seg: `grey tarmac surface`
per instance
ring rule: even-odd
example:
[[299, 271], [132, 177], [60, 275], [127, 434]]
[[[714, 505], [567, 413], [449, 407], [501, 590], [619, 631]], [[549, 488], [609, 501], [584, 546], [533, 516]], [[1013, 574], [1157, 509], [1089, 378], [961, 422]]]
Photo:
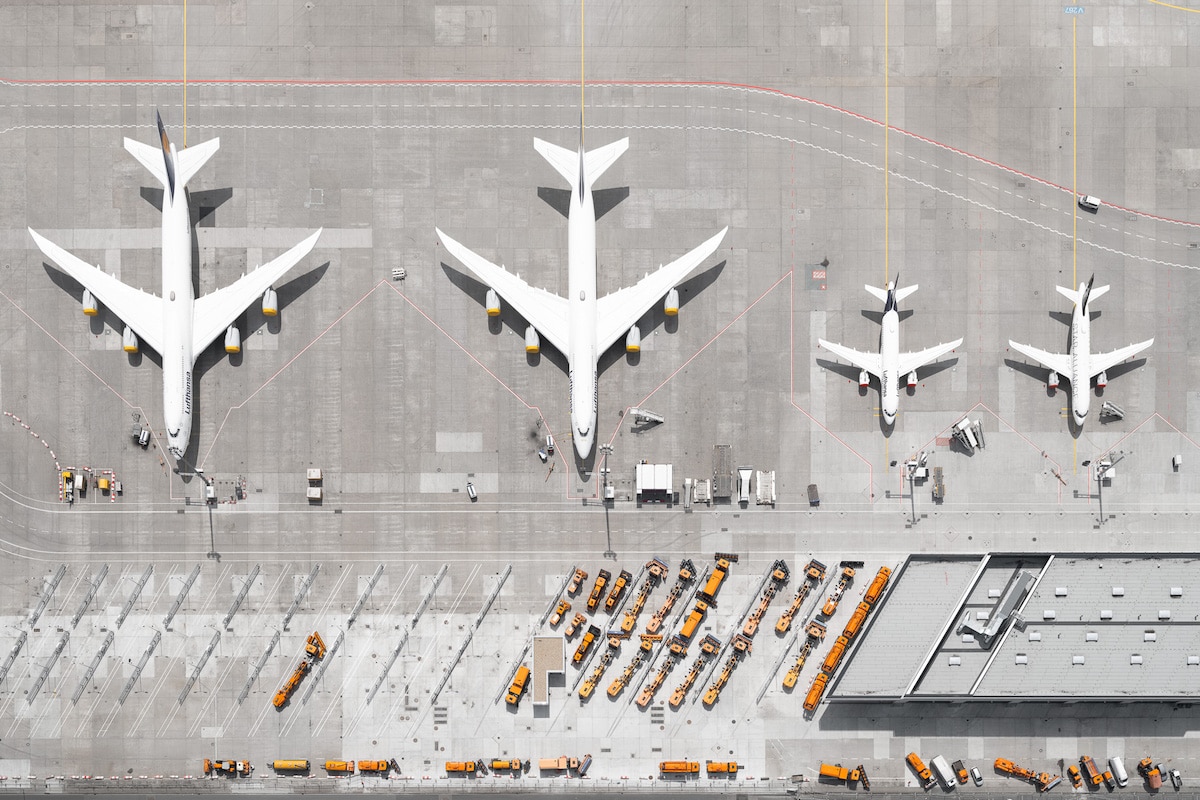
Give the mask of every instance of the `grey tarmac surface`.
[[[830, 627], [843, 625], [873, 571], [910, 553], [1190, 551], [1200, 490], [1193, 318], [1200, 235], [1193, 220], [1200, 180], [1192, 134], [1196, 14], [1158, 4], [1088, 4], [1081, 15], [1036, 3], [586, 4], [586, 145], [630, 137], [630, 149], [601, 181], [612, 208], [597, 223], [600, 290], [618, 289], [730, 225], [720, 251], [683, 286], [679, 320], [648, 314], [639, 359], [610, 352], [601, 363], [598, 418], [618, 502], [602, 507], [598, 461], [576, 463], [567, 434], [567, 375], [559, 354], [525, 357], [522, 321], [509, 311], [489, 325], [481, 288], [436, 242], [433, 225], [540, 286], [565, 292], [566, 223], [554, 206], [561, 180], [531, 149], [534, 135], [568, 147], [578, 142], [579, 8], [547, 3], [482, 5], [191, 0], [187, 17], [186, 95], [182, 6], [12, 3], [0, 6], [0, 412], [0, 541], [12, 567], [0, 577], [0, 657], [21, 642], [0, 684], [0, 775], [198, 775], [203, 757], [251, 758], [264, 782], [271, 758], [391, 758], [438, 795], [461, 788], [441, 779], [445, 760], [594, 754], [593, 784], [609, 791], [653, 790], [659, 760], [739, 760], [737, 791], [785, 791], [822, 761], [867, 765], [877, 793], [918, 791], [902, 760], [908, 751], [1058, 770], [1064, 757], [1151, 754], [1190, 775], [1200, 763], [1193, 708], [1149, 706], [926, 707], [829, 705], [805, 721], [799, 703], [825, 649], [810, 659], [793, 694], [779, 686], [797, 644], [764, 629], [711, 710], [698, 699], [716, 673], [710, 666], [677, 712], [664, 702], [687, 668], [677, 665], [647, 712], [632, 702], [662, 660], [643, 666], [615, 701], [603, 692], [633, 657], [627, 643], [586, 705], [574, 693], [597, 659], [552, 686], [549, 708], [508, 711], [499, 696], [572, 568], [638, 571], [650, 556], [707, 566], [716, 551], [741, 554], [703, 631], [727, 640], [740, 626], [773, 559], [785, 558], [794, 576], [763, 620], [771, 627], [808, 558], [866, 562]], [[172, 474], [162, 446], [161, 371], [153, 353], [127, 358], [115, 319], [82, 319], [78, 288], [41, 263], [28, 226], [138, 287], [157, 287], [158, 216], [148, 174], [120, 147], [124, 135], [151, 142], [156, 107], [179, 145], [221, 136], [221, 150], [192, 184], [200, 292], [212, 291], [323, 226], [319, 247], [281, 285], [279, 320], [252, 308], [241, 321], [245, 352], [232, 361], [212, 350], [199, 360], [192, 459], [216, 482], [221, 503], [204, 509], [200, 479]], [[1092, 344], [1106, 350], [1155, 336], [1147, 358], [1113, 371], [1102, 397], [1126, 409], [1125, 419], [1068, 427], [1067, 391], [1047, 394], [1044, 373], [1006, 351], [1009, 337], [1050, 350], [1066, 348], [1068, 304], [1053, 290], [1095, 275], [1113, 290], [1098, 302]], [[965, 344], [903, 397], [895, 431], [880, 428], [877, 388], [859, 392], [856, 372], [816, 349], [820, 337], [868, 351], [878, 343], [878, 304], [861, 288], [896, 276], [922, 287], [903, 306], [902, 347], [916, 350], [963, 335]], [[732, 444], [735, 462], [778, 473], [777, 507], [638, 508], [631, 499], [634, 462], [674, 463], [676, 479], [709, 476], [714, 444]], [[314, 628], [338, 647], [281, 713], [270, 704]], [[125, 492], [60, 503], [58, 472], [65, 467], [112, 471]], [[947, 500], [935, 506], [925, 484], [911, 498], [899, 463], [924, 449], [946, 473]], [[948, 428], [965, 416], [982, 421], [987, 448], [969, 455], [948, 445]], [[1085, 462], [1120, 458], [1113, 483], [1098, 489]], [[641, 430], [624, 418], [634, 405], [664, 414], [666, 425]], [[307, 467], [324, 469], [323, 503], [305, 501]], [[1074, 188], [1106, 201], [1096, 216], [1075, 209]], [[560, 447], [547, 465], [534, 454], [548, 430]], [[132, 424], [155, 430], [148, 452], [130, 442]], [[542, 776], [522, 781], [551, 794], [574, 788]], [[822, 508], [806, 507], [807, 484], [820, 485]], [[198, 566], [171, 626], [163, 621]], [[667, 593], [651, 593], [644, 620]]]

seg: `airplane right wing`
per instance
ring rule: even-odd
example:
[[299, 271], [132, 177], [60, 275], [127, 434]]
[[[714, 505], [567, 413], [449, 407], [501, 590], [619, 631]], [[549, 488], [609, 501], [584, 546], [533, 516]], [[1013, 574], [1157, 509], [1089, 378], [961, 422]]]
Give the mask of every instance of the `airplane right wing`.
[[1069, 378], [1071, 373], [1069, 356], [1065, 354], [1055, 354], [1027, 345], [1020, 344], [1009, 339], [1009, 344], [1011, 348], [1036, 361], [1065, 378]]
[[162, 355], [163, 329], [162, 298], [128, 286], [95, 266], [88, 264], [29, 228], [29, 232], [42, 253], [75, 280], [81, 284], [134, 331], [145, 344]]
[[901, 376], [906, 375], [927, 364], [932, 362], [961, 345], [964, 339], [960, 338], [951, 342], [945, 343], [914, 353], [899, 353], [898, 371]]
[[193, 314], [193, 353], [198, 354], [210, 344], [269, 288], [302, 259], [310, 253], [322, 233], [323, 227], [283, 254], [251, 271], [229, 285], [196, 299]]
[[865, 370], [879, 379], [882, 372], [882, 359], [878, 353], [866, 353], [821, 339], [818, 339], [819, 345], [827, 349], [839, 358], [848, 361], [861, 369]]
[[1154, 338], [1138, 344], [1134, 344], [1105, 354], [1092, 354], [1090, 361], [1091, 377], [1095, 377], [1119, 363], [1135, 355], [1153, 344]]
[[681, 257], [646, 276], [637, 283], [599, 298], [597, 302], [597, 353], [603, 353], [629, 330], [653, 305], [661, 300], [717, 249], [727, 232], [728, 226], [723, 230]]
[[566, 299], [542, 289], [533, 287], [515, 275], [483, 258], [435, 228], [438, 237], [447, 250], [473, 273], [482, 282], [502, 296], [542, 336], [563, 355], [568, 355], [568, 303]]

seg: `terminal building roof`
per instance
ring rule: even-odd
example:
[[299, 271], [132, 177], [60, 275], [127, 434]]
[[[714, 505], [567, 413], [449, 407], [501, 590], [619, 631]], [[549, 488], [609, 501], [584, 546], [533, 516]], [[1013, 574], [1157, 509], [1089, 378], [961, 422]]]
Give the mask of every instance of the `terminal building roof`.
[[1006, 553], [981, 556], [909, 556], [832, 682], [828, 698], [833, 701], [962, 700], [1002, 701], [1193, 701], [1200, 697], [1200, 584], [1191, 581], [1200, 559], [1196, 554], [1134, 555], [1062, 555]]

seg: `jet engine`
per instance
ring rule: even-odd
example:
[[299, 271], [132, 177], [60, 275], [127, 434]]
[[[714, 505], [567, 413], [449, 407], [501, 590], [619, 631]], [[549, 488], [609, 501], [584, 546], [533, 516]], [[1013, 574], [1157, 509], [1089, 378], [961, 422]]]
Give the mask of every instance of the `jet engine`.
[[90, 291], [84, 288], [82, 299], [82, 309], [84, 314], [90, 316], [94, 316], [98, 314], [99, 308], [98, 303]]
[[640, 347], [641, 339], [640, 330], [636, 324], [630, 328], [626, 338], [626, 353], [636, 353], [640, 352]]
[[1059, 376], [1057, 372], [1052, 370], [1049, 374], [1047, 385], [1048, 389], [1052, 391], [1056, 391], [1059, 384]]
[[487, 290], [485, 306], [489, 317], [496, 317], [500, 315], [501, 311], [501, 307], [499, 297], [494, 289]]
[[672, 288], [667, 294], [664, 303], [664, 313], [669, 316], [677, 316], [679, 308], [679, 296], [677, 288]]
[[907, 379], [907, 385], [909, 389], [915, 389], [917, 385], [918, 380], [916, 370], [910, 372]]
[[1096, 382], [1096, 387], [1099, 389], [1105, 389], [1107, 382], [1107, 375], [1106, 371], [1102, 371], [1097, 377]]
[[265, 316], [273, 317], [278, 315], [279, 307], [276, 290], [269, 288], [264, 293], [262, 303], [262, 311]]
[[540, 352], [540, 341], [536, 330], [532, 325], [528, 325], [525, 334], [525, 349], [528, 354], [536, 354]]
[[868, 388], [870, 381], [870, 376], [868, 370], [861, 370], [859, 374], [859, 388]]
[[125, 326], [123, 330], [123, 350], [127, 353], [137, 353], [139, 349], [139, 344], [138, 339], [134, 331], [129, 326]]
[[235, 354], [240, 353], [241, 343], [240, 331], [236, 325], [230, 325], [227, 329], [224, 342], [225, 352], [229, 354]]

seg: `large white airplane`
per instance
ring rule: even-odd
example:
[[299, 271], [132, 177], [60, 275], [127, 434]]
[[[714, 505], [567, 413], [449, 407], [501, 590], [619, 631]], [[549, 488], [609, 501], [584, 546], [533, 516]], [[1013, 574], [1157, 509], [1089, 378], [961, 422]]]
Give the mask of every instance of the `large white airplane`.
[[123, 347], [126, 352], [137, 353], [140, 340], [161, 355], [163, 374], [163, 402], [169, 453], [182, 460], [189, 441], [192, 421], [193, 369], [197, 356], [225, 330], [225, 352], [240, 352], [241, 339], [236, 319], [260, 296], [264, 315], [273, 316], [278, 313], [277, 295], [271, 286], [314, 248], [322, 228], [282, 255], [243, 276], [229, 286], [195, 299], [192, 282], [192, 232], [186, 184], [219, 148], [218, 138], [179, 151], [169, 140], [159, 115], [157, 120], [161, 149], [125, 138], [124, 147], [164, 185], [162, 208], [162, 297], [133, 288], [64, 250], [30, 228], [29, 232], [44, 255], [84, 287], [83, 313], [96, 316], [101, 302], [124, 322]]
[[1107, 370], [1152, 345], [1153, 339], [1102, 354], [1090, 354], [1090, 319], [1089, 302], [1103, 295], [1111, 288], [1107, 285], [1093, 288], [1094, 275], [1085, 283], [1081, 282], [1078, 291], [1057, 285], [1057, 291], [1075, 303], [1072, 316], [1070, 352], [1066, 354], [1055, 354], [1009, 340], [1010, 347], [1050, 369], [1048, 386], [1053, 389], [1057, 387], [1060, 374], [1071, 382], [1072, 415], [1077, 426], [1083, 426], [1090, 404], [1090, 381], [1095, 377], [1097, 387], [1102, 389], [1107, 383]]
[[641, 334], [636, 322], [665, 295], [664, 312], [670, 316], [678, 312], [677, 284], [717, 249], [728, 227], [674, 262], [663, 266], [634, 285], [597, 299], [596, 294], [596, 217], [591, 187], [628, 147], [627, 138], [585, 153], [582, 139], [577, 153], [535, 138], [534, 147], [571, 185], [571, 199], [568, 214], [568, 290], [566, 298], [535, 288], [507, 270], [484, 259], [435, 228], [437, 235], [448, 251], [489, 287], [486, 305], [489, 316], [500, 315], [499, 294], [529, 323], [525, 335], [527, 352], [536, 353], [540, 346], [539, 334], [567, 357], [570, 385], [572, 438], [579, 458], [587, 458], [594, 444], [598, 402], [597, 365], [600, 356], [624, 334], [628, 353], [640, 350]]
[[889, 426], [893, 424], [898, 410], [900, 377], [907, 374], [907, 385], [911, 388], [917, 385], [916, 370], [958, 347], [963, 342], [962, 338], [913, 353], [901, 353], [899, 349], [899, 316], [898, 303], [917, 290], [918, 285], [897, 289], [898, 276], [883, 289], [867, 285], [863, 288], [885, 303], [884, 308], [878, 353], [866, 353], [820, 339], [819, 344], [841, 358], [861, 368], [859, 384], [864, 388], [870, 384], [868, 374], [876, 377], [880, 382], [881, 408], [884, 421]]

